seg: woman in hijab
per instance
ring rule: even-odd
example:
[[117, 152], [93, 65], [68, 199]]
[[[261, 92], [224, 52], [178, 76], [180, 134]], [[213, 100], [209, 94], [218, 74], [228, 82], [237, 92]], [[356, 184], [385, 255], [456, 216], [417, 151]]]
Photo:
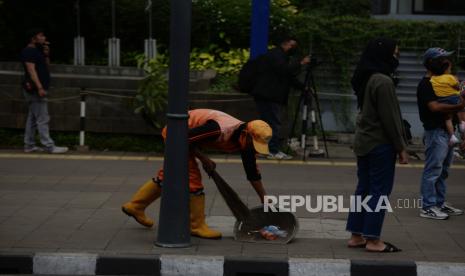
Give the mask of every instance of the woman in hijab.
[[[357, 118], [354, 147], [354, 151], [357, 156], [357, 168], [358, 182], [353, 203], [348, 218], [346, 230], [352, 233], [348, 243], [349, 248], [364, 248], [371, 252], [397, 252], [401, 250], [393, 245], [380, 239], [381, 232], [385, 214], [385, 210], [391, 208], [387, 199], [391, 192], [393, 186], [396, 158], [398, 154], [400, 164], [408, 164], [405, 134], [399, 104], [395, 91], [395, 82], [392, 76], [398, 65], [399, 50], [395, 40], [379, 38], [369, 42], [363, 53], [354, 73], [351, 83], [357, 97], [359, 112]], [[363, 203], [367, 203], [368, 208], [364, 208]]]

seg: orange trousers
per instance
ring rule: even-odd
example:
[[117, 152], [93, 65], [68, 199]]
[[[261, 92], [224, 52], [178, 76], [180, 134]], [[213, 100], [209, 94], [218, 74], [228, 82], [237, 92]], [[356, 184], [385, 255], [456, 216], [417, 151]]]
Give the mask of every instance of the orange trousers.
[[[193, 153], [190, 152], [188, 158], [188, 162], [189, 184], [189, 189], [191, 193], [195, 193], [204, 189], [204, 187], [202, 183], [202, 179], [198, 164], [195, 157]], [[203, 134], [203, 136], [190, 137], [189, 142], [195, 141], [202, 137], [207, 137], [210, 135], [215, 135], [219, 131], [213, 131], [207, 135]], [[164, 175], [163, 167], [158, 171], [157, 178], [161, 181], [163, 181]], [[167, 130], [166, 126], [162, 130], [162, 136], [166, 141]]]
[[[202, 183], [202, 179], [198, 164], [194, 155], [195, 154], [189, 154], [188, 158], [188, 162], [189, 184], [189, 190], [191, 193], [195, 193], [201, 190], [203, 190], [204, 187]], [[160, 181], [163, 181], [164, 173], [164, 171], [162, 167], [158, 172], [157, 177]]]

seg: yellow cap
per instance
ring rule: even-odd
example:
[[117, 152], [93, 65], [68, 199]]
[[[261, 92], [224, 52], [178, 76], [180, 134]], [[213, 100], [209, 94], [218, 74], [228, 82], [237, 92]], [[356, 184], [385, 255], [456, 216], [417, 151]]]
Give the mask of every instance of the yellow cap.
[[269, 142], [272, 136], [272, 130], [270, 126], [265, 122], [261, 120], [254, 120], [247, 123], [247, 131], [252, 138], [253, 140], [253, 144], [256, 151], [261, 154], [269, 154], [268, 142]]

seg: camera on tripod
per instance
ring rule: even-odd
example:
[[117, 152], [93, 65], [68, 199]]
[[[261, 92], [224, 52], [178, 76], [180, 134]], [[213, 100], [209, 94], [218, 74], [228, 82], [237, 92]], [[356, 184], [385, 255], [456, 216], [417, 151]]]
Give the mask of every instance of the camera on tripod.
[[[304, 83], [305, 89], [302, 89], [297, 107], [291, 127], [291, 129], [288, 141], [289, 145], [295, 143], [294, 137], [297, 121], [300, 113], [302, 122], [300, 141], [301, 149], [303, 149], [303, 160], [305, 161], [307, 156], [306, 152], [307, 148], [307, 136], [308, 122], [310, 119], [311, 125], [311, 129], [313, 141], [313, 149], [310, 150], [309, 157], [329, 157], [328, 149], [326, 139], [325, 131], [323, 125], [320, 106], [317, 91], [314, 80], [312, 69], [323, 63], [316, 58], [310, 55], [310, 63], [306, 64], [305, 71], [306, 71]], [[323, 137], [324, 146], [324, 150], [319, 148], [318, 143], [317, 116], [318, 118], [320, 131]]]
[[311, 56], [310, 61], [310, 63], [306, 65], [306, 68], [307, 70], [312, 69], [322, 64], [322, 62], [316, 57]]

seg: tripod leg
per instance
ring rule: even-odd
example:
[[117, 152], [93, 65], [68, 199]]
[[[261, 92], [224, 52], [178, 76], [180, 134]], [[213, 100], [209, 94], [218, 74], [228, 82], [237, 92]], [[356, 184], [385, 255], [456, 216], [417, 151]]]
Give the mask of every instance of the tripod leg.
[[312, 104], [311, 115], [312, 128], [313, 138], [313, 148], [309, 155], [313, 157], [319, 157], [324, 156], [324, 152], [320, 150], [319, 146], [318, 145], [317, 124], [315, 113], [315, 110]]
[[326, 157], [329, 158], [329, 151], [328, 151], [326, 135], [324, 130], [319, 101], [318, 95], [317, 93], [315, 84], [312, 72], [309, 69], [309, 78], [311, 82], [312, 86], [312, 95], [315, 101], [316, 110], [318, 114], [318, 116], [320, 123], [320, 129], [322, 133], [324, 145], [325, 149]]
[[305, 149], [306, 143], [306, 130], [307, 130], [308, 108], [307, 103], [304, 103], [303, 107], [302, 116], [302, 126], [301, 143], [301, 148]]
[[329, 153], [327, 145], [327, 141], [325, 132], [322, 119], [318, 96], [315, 90], [314, 89], [313, 94], [315, 99], [317, 112], [318, 114], [320, 124], [320, 128], [322, 133], [324, 145], [325, 149], [326, 157], [329, 158]]
[[291, 127], [291, 131], [289, 132], [288, 139], [288, 146], [286, 150], [286, 154], [288, 154], [290, 150], [291, 140], [295, 134], [295, 130], [297, 123], [300, 107], [302, 104], [303, 99], [303, 95], [302, 93], [299, 97], [299, 99], [296, 107], [294, 116], [293, 121]]

